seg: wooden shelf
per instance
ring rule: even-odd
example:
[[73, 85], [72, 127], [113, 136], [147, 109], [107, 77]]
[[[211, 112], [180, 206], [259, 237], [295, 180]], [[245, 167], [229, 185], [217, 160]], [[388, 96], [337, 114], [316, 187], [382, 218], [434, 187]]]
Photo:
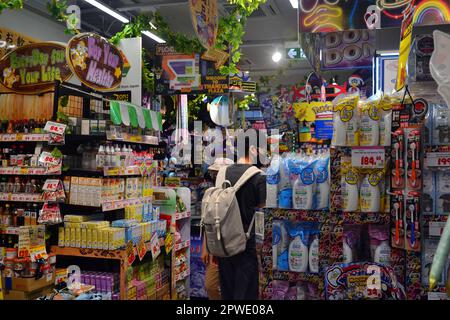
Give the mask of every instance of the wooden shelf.
[[42, 198], [42, 194], [35, 194], [15, 193], [0, 193], [0, 201], [7, 202], [22, 202], [39, 203], [43, 203], [44, 201]]

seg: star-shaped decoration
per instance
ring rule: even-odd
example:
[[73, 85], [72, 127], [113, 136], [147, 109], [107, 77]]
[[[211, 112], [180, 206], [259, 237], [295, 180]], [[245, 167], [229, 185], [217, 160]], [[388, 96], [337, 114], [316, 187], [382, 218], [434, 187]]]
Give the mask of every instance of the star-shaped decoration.
[[120, 78], [120, 77], [122, 74], [121, 68], [117, 68], [116, 67], [115, 72], [114, 74], [116, 78]]

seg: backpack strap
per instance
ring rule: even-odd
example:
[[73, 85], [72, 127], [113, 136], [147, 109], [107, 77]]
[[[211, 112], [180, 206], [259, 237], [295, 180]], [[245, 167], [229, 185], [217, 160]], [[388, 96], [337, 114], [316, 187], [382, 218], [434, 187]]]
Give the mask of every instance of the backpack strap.
[[226, 180], [226, 172], [227, 166], [225, 166], [220, 168], [217, 175], [216, 180], [215, 186], [219, 188], [222, 188], [223, 184]]
[[256, 167], [254, 166], [249, 167], [239, 179], [234, 186], [235, 189], [238, 190], [250, 179], [257, 174], [261, 173], [262, 171]]

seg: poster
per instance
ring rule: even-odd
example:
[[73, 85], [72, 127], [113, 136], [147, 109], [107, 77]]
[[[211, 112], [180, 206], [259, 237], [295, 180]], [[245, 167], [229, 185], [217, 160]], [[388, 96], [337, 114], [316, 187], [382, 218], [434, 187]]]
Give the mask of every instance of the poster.
[[214, 47], [216, 40], [218, 28], [218, 19], [217, 0], [189, 0], [192, 21], [195, 32], [201, 44], [207, 49]]
[[[131, 100], [125, 100], [141, 106], [142, 100], [142, 38], [140, 37], [134, 38], [122, 39], [117, 48], [122, 51], [124, 58], [123, 76], [121, 84], [116, 90], [120, 92], [130, 92]], [[123, 98], [118, 97], [114, 100], [124, 100]]]
[[36, 94], [52, 90], [54, 89], [54, 84], [56, 80], [65, 81], [71, 77], [72, 73], [67, 65], [65, 53], [66, 49], [65, 45], [54, 42], [42, 42], [21, 46], [4, 56], [0, 61], [0, 83], [6, 89], [19, 94]]
[[415, 6], [415, 13], [412, 18], [412, 23], [418, 25], [429, 25], [442, 24], [450, 22], [450, 4], [448, 0], [332, 0], [299, 0], [299, 32], [331, 32], [355, 29], [374, 29], [400, 27], [408, 8], [412, 5]]
[[409, 54], [411, 49], [412, 37], [412, 26], [413, 28], [412, 20], [414, 13], [412, 10], [405, 18], [403, 22], [402, 22], [400, 43], [398, 65], [396, 84], [395, 88], [398, 92], [405, 87], [407, 76], [407, 65]]
[[122, 72], [124, 65], [124, 60], [119, 50], [108, 42], [108, 40], [94, 33], [82, 33], [72, 38], [68, 43], [66, 52], [67, 60], [72, 71], [83, 84], [95, 90], [104, 91], [110, 91], [117, 88], [121, 83], [123, 75]]
[[156, 94], [170, 95], [177, 94], [185, 94], [189, 93], [196, 94], [202, 93], [211, 94], [223, 94], [228, 92], [229, 78], [227, 75], [222, 75], [216, 68], [215, 62], [202, 59], [199, 54], [193, 54], [189, 55], [177, 53], [174, 48], [166, 45], [157, 45], [153, 70], [155, 74], [155, 90]]
[[326, 70], [364, 68], [371, 68], [374, 54], [375, 54], [375, 31], [371, 30], [351, 30], [349, 31], [324, 33], [320, 35], [322, 52], [322, 63], [321, 70], [326, 71]]

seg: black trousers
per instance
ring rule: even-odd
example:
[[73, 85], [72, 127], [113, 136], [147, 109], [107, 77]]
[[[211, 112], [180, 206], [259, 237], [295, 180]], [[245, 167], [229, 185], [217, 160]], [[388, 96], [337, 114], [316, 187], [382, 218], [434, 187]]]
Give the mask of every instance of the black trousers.
[[221, 294], [223, 300], [258, 300], [259, 296], [259, 282], [258, 263], [256, 251], [254, 248], [247, 248], [247, 250], [235, 256], [224, 258], [219, 258], [219, 271]]

